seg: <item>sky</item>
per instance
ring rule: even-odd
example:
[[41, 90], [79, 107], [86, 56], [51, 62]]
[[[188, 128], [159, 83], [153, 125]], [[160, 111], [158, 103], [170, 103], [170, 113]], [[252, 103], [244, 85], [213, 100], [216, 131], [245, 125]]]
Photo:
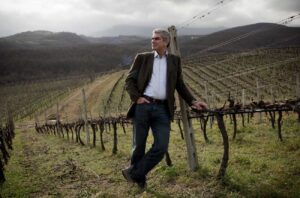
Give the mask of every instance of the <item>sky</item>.
[[[89, 36], [103, 36], [105, 30], [120, 26], [130, 26], [167, 27], [174, 25], [179, 28], [204, 28], [233, 27], [250, 24], [264, 22], [276, 23], [291, 16], [296, 15], [300, 13], [300, 0], [224, 0], [222, 4], [220, 0], [118, 0], [0, 0], [0, 37], [3, 37], [26, 31], [45, 30], [55, 32], [72, 32]], [[289, 23], [288, 26], [300, 26], [300, 17]]]

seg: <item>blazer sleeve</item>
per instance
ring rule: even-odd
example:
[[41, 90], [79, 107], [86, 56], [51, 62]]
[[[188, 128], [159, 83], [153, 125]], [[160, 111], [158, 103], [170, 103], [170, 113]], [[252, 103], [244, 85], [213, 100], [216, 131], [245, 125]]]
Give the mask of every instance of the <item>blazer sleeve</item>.
[[139, 97], [143, 95], [142, 94], [139, 90], [137, 85], [138, 77], [142, 61], [142, 56], [141, 54], [137, 54], [131, 67], [125, 80], [125, 88], [127, 91], [132, 101], [132, 102], [136, 102]]
[[191, 106], [193, 101], [196, 100], [191, 93], [184, 82], [183, 77], [181, 64], [181, 60], [179, 56], [177, 61], [178, 65], [177, 75], [176, 88], [177, 91], [182, 98], [187, 102], [189, 106]]

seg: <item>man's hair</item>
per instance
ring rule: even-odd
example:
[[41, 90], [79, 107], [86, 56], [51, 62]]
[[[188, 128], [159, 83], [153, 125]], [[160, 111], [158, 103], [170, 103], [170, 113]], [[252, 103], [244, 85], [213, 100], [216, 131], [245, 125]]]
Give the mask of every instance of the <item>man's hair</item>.
[[155, 29], [151, 32], [154, 33], [160, 34], [160, 35], [165, 42], [166, 40], [167, 44], [168, 42], [167, 47], [169, 47], [170, 41], [170, 35], [168, 31], [164, 29], [158, 28]]

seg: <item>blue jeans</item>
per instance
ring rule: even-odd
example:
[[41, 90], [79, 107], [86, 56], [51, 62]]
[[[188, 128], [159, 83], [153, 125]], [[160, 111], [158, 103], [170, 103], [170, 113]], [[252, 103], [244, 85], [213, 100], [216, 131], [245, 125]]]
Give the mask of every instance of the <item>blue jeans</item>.
[[[147, 173], [157, 165], [163, 158], [168, 148], [170, 133], [170, 116], [166, 105], [162, 104], [149, 103], [137, 104], [133, 120], [133, 151], [131, 159], [131, 163], [132, 167], [130, 173], [133, 179], [139, 182], [141, 181], [145, 181]], [[145, 154], [146, 143], [148, 134], [150, 128], [151, 128], [154, 139], [151, 149]]]

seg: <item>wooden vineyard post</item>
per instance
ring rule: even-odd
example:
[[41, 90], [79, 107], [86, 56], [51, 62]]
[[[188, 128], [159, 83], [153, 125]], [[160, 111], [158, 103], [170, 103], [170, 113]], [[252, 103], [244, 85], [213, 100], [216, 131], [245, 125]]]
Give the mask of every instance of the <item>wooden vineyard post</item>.
[[87, 110], [86, 102], [86, 98], [84, 89], [82, 89], [83, 101], [84, 116], [84, 120], [85, 126], [84, 128], [86, 133], [86, 141], [87, 145], [90, 145], [90, 137], [88, 125]]
[[207, 81], [204, 82], [205, 91], [205, 95], [206, 103], [209, 104], [209, 102], [208, 99], [209, 101], [208, 96], [208, 92], [207, 85]]
[[[209, 109], [210, 107], [211, 109], [210, 103], [211, 105], [211, 101], [208, 95], [208, 92], [207, 81], [204, 82], [205, 92], [205, 99]], [[212, 127], [212, 117], [207, 118], [209, 119], [210, 127], [211, 129]]]
[[[261, 99], [260, 91], [259, 82], [258, 78], [256, 78], [256, 82], [257, 94], [257, 101], [259, 102]], [[263, 114], [259, 113], [259, 123], [262, 123], [262, 115]]]
[[[184, 133], [187, 149], [188, 158], [188, 162], [190, 170], [194, 171], [199, 167], [198, 162], [196, 149], [194, 136], [194, 132], [192, 126], [191, 120], [188, 119], [188, 112], [187, 105], [179, 95], [179, 98], [181, 113], [183, 123], [183, 127]], [[171, 53], [180, 56], [180, 53], [177, 40], [177, 31], [175, 27], [176, 26], [172, 26], [168, 28], [168, 30], [170, 34], [170, 44], [169, 48]]]
[[245, 105], [245, 89], [242, 89], [242, 107], [246, 106]]
[[275, 99], [273, 90], [273, 86], [272, 85], [270, 89], [272, 102], [274, 104], [275, 103]]
[[257, 101], [260, 101], [261, 98], [260, 97], [259, 82], [258, 78], [256, 78], [256, 79], [256, 85], [257, 97]]

